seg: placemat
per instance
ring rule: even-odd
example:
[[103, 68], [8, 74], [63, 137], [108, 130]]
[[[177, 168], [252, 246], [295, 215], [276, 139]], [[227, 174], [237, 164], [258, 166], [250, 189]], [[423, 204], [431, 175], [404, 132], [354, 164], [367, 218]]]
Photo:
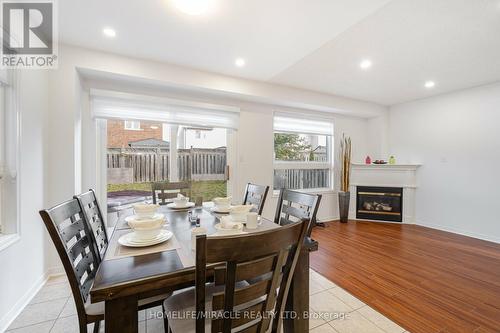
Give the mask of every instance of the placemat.
[[122, 258], [132, 256], [137, 256], [160, 252], [180, 249], [181, 247], [174, 234], [168, 241], [156, 245], [145, 247], [140, 247], [136, 248], [123, 246], [118, 243], [118, 239], [122, 236], [132, 231], [130, 230], [115, 230], [115, 234], [110, 244], [105, 256], [104, 260], [110, 260]]

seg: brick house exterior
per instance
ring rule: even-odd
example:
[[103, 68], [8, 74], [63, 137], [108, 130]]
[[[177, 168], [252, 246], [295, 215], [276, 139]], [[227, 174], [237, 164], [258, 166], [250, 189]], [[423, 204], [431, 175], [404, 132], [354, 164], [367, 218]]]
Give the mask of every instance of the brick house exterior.
[[141, 121], [140, 124], [140, 129], [125, 129], [125, 121], [121, 120], [107, 120], [107, 134], [108, 148], [128, 148], [130, 142], [148, 139], [154, 139], [163, 140], [163, 135], [162, 124], [153, 122]]

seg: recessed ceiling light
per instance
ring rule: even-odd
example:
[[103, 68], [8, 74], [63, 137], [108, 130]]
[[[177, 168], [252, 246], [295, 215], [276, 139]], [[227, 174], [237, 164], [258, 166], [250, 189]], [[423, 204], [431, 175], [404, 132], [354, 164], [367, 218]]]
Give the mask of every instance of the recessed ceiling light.
[[361, 60], [360, 67], [360, 68], [365, 70], [371, 68], [372, 66], [372, 61], [367, 59], [366, 59], [362, 61]]
[[235, 61], [235, 65], [238, 67], [244, 67], [246, 63], [244, 59], [242, 58], [237, 58]]
[[215, 6], [215, 0], [171, 0], [174, 6], [180, 11], [185, 14], [195, 16], [207, 13], [209, 11]]
[[107, 37], [108, 37], [112, 38], [116, 36], [116, 31], [114, 29], [107, 27], [103, 29], [103, 34]]
[[435, 82], [433, 81], [426, 81], [424, 85], [425, 87], [429, 89], [435, 87]]

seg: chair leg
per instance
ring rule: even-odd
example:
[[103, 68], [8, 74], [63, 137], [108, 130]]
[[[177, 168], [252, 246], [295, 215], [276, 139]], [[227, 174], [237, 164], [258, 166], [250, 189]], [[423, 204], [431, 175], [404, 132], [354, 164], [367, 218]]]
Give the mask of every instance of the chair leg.
[[100, 326], [100, 322], [102, 321], [98, 321], [94, 323], [94, 326], [93, 333], [99, 333]]

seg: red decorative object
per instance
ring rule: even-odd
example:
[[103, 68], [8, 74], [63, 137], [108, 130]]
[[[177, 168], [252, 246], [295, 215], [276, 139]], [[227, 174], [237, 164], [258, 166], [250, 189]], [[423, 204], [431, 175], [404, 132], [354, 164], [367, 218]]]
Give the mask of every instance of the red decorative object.
[[369, 164], [368, 165], [372, 163], [370, 156], [367, 156], [365, 160], [365, 164]]

